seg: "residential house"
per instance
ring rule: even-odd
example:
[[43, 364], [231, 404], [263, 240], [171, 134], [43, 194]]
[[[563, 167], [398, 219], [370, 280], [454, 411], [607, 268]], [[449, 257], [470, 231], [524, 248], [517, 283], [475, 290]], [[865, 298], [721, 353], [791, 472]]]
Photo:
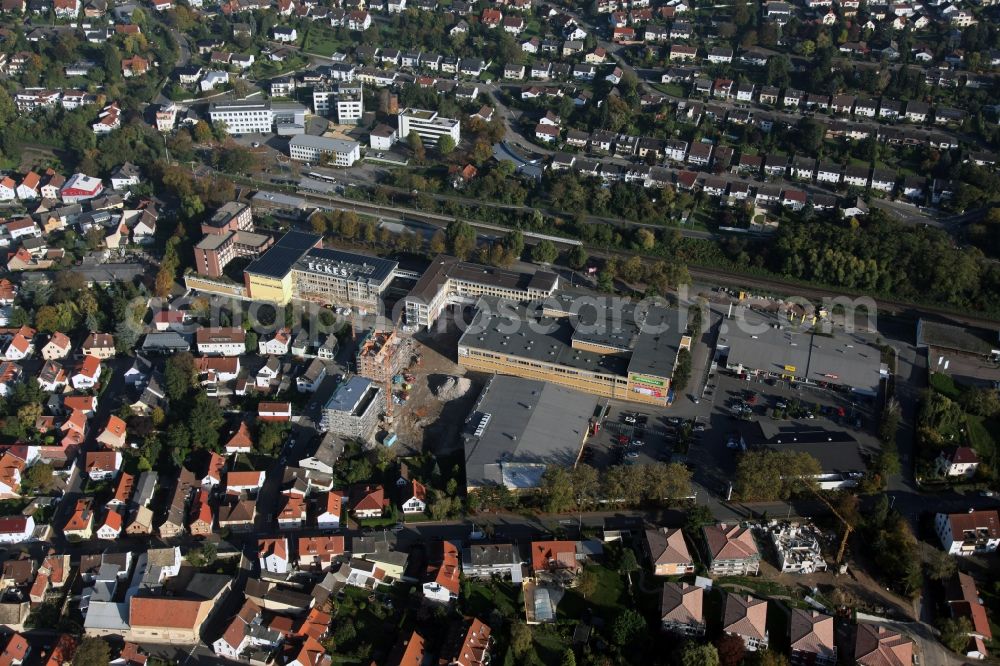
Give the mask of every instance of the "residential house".
[[996, 510], [970, 510], [969, 512], [948, 514], [939, 512], [935, 518], [935, 529], [945, 551], [953, 555], [970, 555], [975, 553], [994, 552], [1000, 544], [1000, 519]]
[[320, 529], [339, 529], [341, 522], [344, 498], [342, 492], [338, 490], [332, 490], [321, 496], [320, 505], [320, 510], [317, 516], [317, 527]]
[[324, 536], [302, 537], [298, 539], [298, 555], [297, 566], [300, 570], [318, 572], [329, 570], [344, 555], [345, 549], [344, 536], [335, 536]]
[[226, 494], [238, 495], [242, 493], [255, 494], [263, 485], [265, 474], [264, 470], [239, 471], [235, 470], [231, 470], [226, 473]]
[[753, 652], [767, 649], [769, 641], [768, 632], [766, 626], [768, 601], [746, 595], [731, 593], [727, 593], [723, 621], [723, 632], [729, 635], [736, 636], [742, 639], [747, 651]]
[[448, 603], [458, 597], [460, 589], [460, 579], [461, 571], [458, 548], [451, 541], [443, 540], [431, 547], [429, 557], [429, 563], [422, 589], [424, 598], [439, 603]]
[[862, 623], [857, 626], [854, 644], [853, 662], [859, 666], [884, 666], [888, 664], [908, 665], [913, 663], [913, 642], [903, 635], [884, 626]]
[[645, 551], [653, 566], [653, 575], [664, 576], [682, 575], [694, 573], [695, 566], [682, 531], [676, 528], [645, 529]]
[[82, 498], [77, 500], [73, 511], [63, 528], [63, 533], [68, 537], [73, 537], [77, 539], [89, 539], [93, 533], [93, 528], [94, 518], [91, 498]]
[[399, 487], [399, 502], [402, 513], [412, 515], [425, 513], [427, 506], [427, 495], [425, 486], [414, 478], [406, 481]]
[[126, 443], [126, 422], [114, 414], [109, 415], [106, 426], [97, 437], [97, 442], [110, 449], [120, 449], [124, 447]]
[[388, 504], [385, 495], [383, 485], [358, 485], [351, 489], [351, 511], [358, 520], [381, 517]]
[[214, 521], [213, 513], [209, 501], [209, 489], [201, 488], [194, 496], [191, 502], [190, 513], [191, 518], [188, 528], [192, 536], [199, 537], [203, 537], [212, 534]]
[[72, 346], [71, 342], [67, 336], [60, 332], [54, 332], [41, 350], [41, 355], [44, 360], [56, 360], [65, 358], [69, 355]]
[[122, 532], [123, 522], [122, 514], [114, 509], [108, 509], [105, 513], [104, 518], [96, 533], [97, 538], [103, 540], [114, 540], [118, 539]]
[[78, 369], [71, 377], [70, 382], [74, 389], [82, 391], [93, 388], [97, 385], [101, 375], [101, 360], [94, 356], [85, 356]]
[[955, 619], [966, 618], [970, 626], [968, 643], [963, 650], [966, 657], [981, 660], [989, 657], [985, 642], [992, 641], [993, 636], [986, 608], [983, 603], [974, 579], [967, 574], [959, 572], [955, 578], [950, 581], [946, 588], [946, 598], [951, 617]]
[[290, 558], [287, 538], [282, 537], [278, 538], [263, 538], [258, 540], [258, 551], [260, 567], [262, 571], [283, 575], [287, 573]]
[[661, 626], [664, 631], [691, 637], [696, 637], [705, 635], [706, 624], [703, 611], [704, 595], [703, 588], [685, 583], [668, 582], [663, 585], [660, 608]]
[[837, 666], [837, 648], [834, 641], [834, 621], [832, 617], [815, 611], [796, 608], [791, 610], [790, 631], [791, 662], [797, 666]]
[[114, 357], [115, 353], [115, 343], [112, 335], [103, 333], [90, 333], [81, 346], [81, 353], [86, 356], [95, 357], [102, 360]]
[[709, 558], [709, 572], [718, 575], [743, 575], [756, 574], [759, 568], [760, 552], [749, 527], [721, 523], [703, 527], [703, 533], [707, 546]]
[[943, 450], [937, 460], [937, 466], [940, 473], [946, 477], [961, 477], [970, 478], [974, 476], [980, 464], [980, 458], [971, 447], [961, 446]]
[[521, 564], [517, 549], [513, 544], [473, 544], [464, 550], [463, 555], [462, 569], [465, 576], [475, 578], [490, 578], [495, 576], [520, 581], [521, 577]]
[[120, 470], [122, 462], [122, 454], [118, 451], [90, 451], [86, 453], [84, 461], [84, 469], [89, 477], [93, 481], [101, 481], [115, 478]]

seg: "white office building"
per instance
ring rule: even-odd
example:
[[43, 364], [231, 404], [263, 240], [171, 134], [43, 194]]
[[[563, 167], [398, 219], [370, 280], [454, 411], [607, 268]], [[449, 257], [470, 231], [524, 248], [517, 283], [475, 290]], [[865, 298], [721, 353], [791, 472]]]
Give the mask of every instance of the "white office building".
[[270, 133], [274, 131], [281, 135], [291, 135], [300, 134], [305, 131], [305, 119], [306, 107], [296, 103], [249, 100], [213, 103], [210, 107], [209, 116], [212, 123], [225, 123], [227, 134]]
[[289, 143], [289, 153], [291, 158], [297, 161], [310, 162], [317, 162], [325, 156], [329, 155], [333, 157], [332, 161], [335, 166], [350, 167], [360, 158], [360, 144], [354, 141], [329, 138], [303, 134], [292, 137]]
[[363, 97], [363, 90], [361, 85], [338, 84], [334, 86], [315, 86], [313, 93], [313, 102], [314, 114], [326, 116], [333, 116], [338, 124], [346, 124], [355, 125], [359, 123], [364, 112]]
[[440, 117], [436, 111], [405, 108], [399, 114], [399, 140], [406, 140], [411, 132], [416, 132], [421, 138], [425, 146], [431, 147], [436, 146], [440, 138], [446, 135], [451, 137], [456, 145], [460, 143], [460, 124], [458, 120]]

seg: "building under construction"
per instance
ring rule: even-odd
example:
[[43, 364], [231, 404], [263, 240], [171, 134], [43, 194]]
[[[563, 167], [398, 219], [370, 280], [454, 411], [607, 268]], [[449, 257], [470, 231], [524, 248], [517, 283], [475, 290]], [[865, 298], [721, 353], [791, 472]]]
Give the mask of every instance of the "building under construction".
[[393, 377], [401, 373], [409, 364], [412, 353], [412, 343], [410, 338], [402, 338], [393, 331], [378, 331], [373, 329], [367, 332], [358, 345], [358, 352], [356, 358], [356, 374], [380, 383], [391, 382]]

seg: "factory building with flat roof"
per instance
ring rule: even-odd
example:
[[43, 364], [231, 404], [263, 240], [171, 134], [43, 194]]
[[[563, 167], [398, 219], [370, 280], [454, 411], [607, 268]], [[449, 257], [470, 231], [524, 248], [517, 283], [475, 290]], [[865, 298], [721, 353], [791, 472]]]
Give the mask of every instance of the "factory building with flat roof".
[[538, 270], [533, 273], [521, 273], [463, 261], [447, 255], [437, 255], [404, 300], [404, 321], [407, 327], [414, 329], [430, 327], [438, 318], [446, 306], [458, 304], [473, 305], [480, 296], [491, 296], [517, 301], [529, 301], [550, 297], [558, 287], [560, 278], [553, 272]]
[[264, 254], [245, 269], [244, 280], [248, 295], [253, 299], [274, 301], [280, 304], [286, 304], [293, 299], [355, 307], [374, 308], [395, 274], [397, 262], [361, 254], [323, 248], [321, 236], [304, 232], [292, 231], [287, 233]]
[[547, 465], [575, 466], [589, 432], [591, 419], [598, 404], [597, 396], [571, 390], [551, 383], [495, 374], [486, 384], [465, 422], [462, 436], [465, 450], [467, 489], [472, 490], [491, 485], [503, 485], [512, 490], [537, 489]]
[[744, 309], [738, 318], [723, 320], [717, 344], [718, 363], [733, 372], [755, 376], [778, 377], [792, 381], [839, 388], [870, 396], [877, 395], [882, 377], [887, 376], [887, 369], [881, 360], [881, 351], [872, 344], [872, 340], [859, 333], [849, 333], [832, 326], [828, 332], [814, 325], [805, 325], [781, 316]]
[[686, 332], [686, 320], [679, 311], [659, 305], [640, 307], [629, 302], [614, 311], [594, 308], [576, 312], [573, 305], [578, 295], [562, 293], [545, 301], [540, 315], [537, 309], [485, 297], [479, 301], [474, 319], [458, 342], [458, 362], [471, 370], [504, 374], [550, 382], [601, 397], [666, 406], [672, 399], [671, 380], [680, 349], [689, 349], [691, 341]]

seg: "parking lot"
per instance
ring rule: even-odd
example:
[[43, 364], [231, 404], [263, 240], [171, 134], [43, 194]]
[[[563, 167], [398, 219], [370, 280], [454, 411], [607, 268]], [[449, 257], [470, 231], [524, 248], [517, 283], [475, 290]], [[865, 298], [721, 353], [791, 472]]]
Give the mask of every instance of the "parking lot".
[[[703, 433], [694, 431], [694, 421], [686, 430], [683, 426], [686, 420], [671, 412], [669, 408], [662, 408], [612, 401], [599, 433], [589, 439], [584, 451], [584, 462], [599, 469], [604, 469], [617, 464], [650, 464], [656, 462], [684, 461], [682, 441], [687, 437], [691, 439], [700, 438]], [[698, 430], [705, 428], [703, 423]]]
[[[710, 409], [708, 428], [703, 437], [693, 440], [687, 456], [694, 469], [694, 482], [724, 498], [735, 475], [737, 455], [742, 450], [738, 445], [741, 439], [751, 447], [762, 439], [760, 421], [775, 421], [775, 407], [782, 427], [795, 426], [811, 430], [833, 430], [849, 432], [864, 448], [876, 450], [880, 447], [875, 432], [878, 422], [877, 399], [776, 380], [770, 382], [754, 379], [741, 379], [732, 375], [720, 373], [713, 376], [710, 382], [716, 388], [702, 400]], [[737, 400], [747, 406], [741, 418], [734, 406]], [[737, 448], [729, 448], [726, 444], [732, 440], [737, 442]]]

